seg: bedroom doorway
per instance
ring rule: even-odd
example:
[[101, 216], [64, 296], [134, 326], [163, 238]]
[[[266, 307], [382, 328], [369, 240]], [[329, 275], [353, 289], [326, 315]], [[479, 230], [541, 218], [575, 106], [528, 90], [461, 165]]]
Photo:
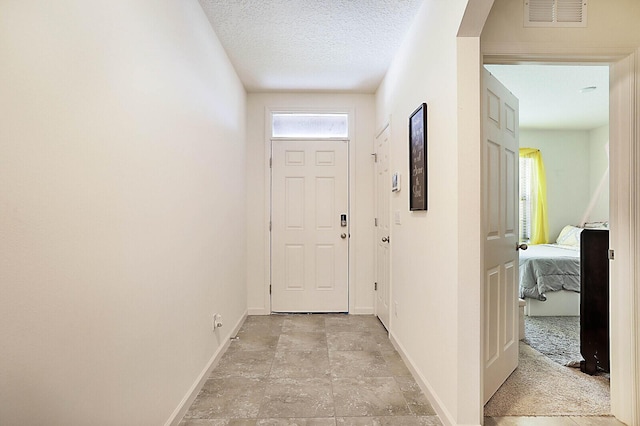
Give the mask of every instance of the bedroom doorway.
[[[609, 131], [609, 64], [578, 65], [574, 64], [566, 65], [515, 64], [511, 65], [484, 65], [492, 74], [516, 95], [520, 102], [520, 148], [537, 148], [542, 154], [546, 176], [548, 223], [548, 243], [565, 243], [555, 247], [576, 258], [576, 281], [579, 286], [579, 231], [588, 226], [609, 227], [609, 196], [608, 192], [609, 160], [608, 153]], [[581, 358], [579, 336], [579, 293], [564, 290], [544, 293], [539, 298], [548, 300], [527, 299], [525, 303], [527, 312], [524, 345], [520, 351], [520, 363], [531, 363], [535, 354], [541, 354], [552, 363], [547, 364], [554, 374], [569, 369], [564, 364], [578, 366]], [[548, 409], [539, 406], [528, 412], [510, 412], [509, 409], [527, 410], [516, 403], [499, 407], [501, 402], [491, 401], [485, 408], [485, 415], [511, 415], [515, 414], [546, 415], [559, 414], [559, 410], [566, 414], [566, 405], [557, 401], [565, 397], [559, 389]], [[591, 411], [576, 414], [609, 414], [609, 385], [607, 376], [590, 389], [582, 406]], [[520, 213], [520, 220], [535, 221], [530, 211]], [[561, 238], [563, 233], [572, 233], [573, 239]], [[522, 378], [517, 371], [509, 380]], [[548, 376], [540, 376], [548, 385]], [[524, 240], [532, 238], [524, 232]], [[513, 398], [513, 386], [508, 391]], [[557, 267], [557, 271], [563, 271], [563, 266]]]

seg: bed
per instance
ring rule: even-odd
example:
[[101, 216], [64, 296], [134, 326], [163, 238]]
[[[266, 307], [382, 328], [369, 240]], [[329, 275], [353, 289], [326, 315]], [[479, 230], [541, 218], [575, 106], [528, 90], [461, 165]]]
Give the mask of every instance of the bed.
[[580, 234], [583, 229], [569, 225], [562, 230], [555, 244], [530, 245], [528, 249], [519, 253], [520, 285], [520, 298], [525, 300], [526, 304], [524, 310], [525, 315], [534, 316], [579, 316], [580, 312]]
[[528, 249], [520, 252], [519, 266], [520, 270], [520, 297], [536, 299], [542, 301], [547, 301], [546, 294], [550, 292], [565, 290], [580, 292], [580, 253], [579, 248], [554, 244], [542, 244], [540, 245], [530, 245]]

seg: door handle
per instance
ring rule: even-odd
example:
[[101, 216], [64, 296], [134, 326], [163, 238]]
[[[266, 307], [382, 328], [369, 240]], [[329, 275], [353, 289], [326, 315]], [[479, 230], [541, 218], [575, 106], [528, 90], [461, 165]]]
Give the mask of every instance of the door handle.
[[516, 243], [516, 251], [521, 250], [526, 250], [528, 249], [528, 245], [525, 243]]
[[342, 233], [341, 236], [342, 239], [346, 239], [347, 236], [346, 233]]
[[390, 237], [382, 237], [381, 241], [384, 242], [390, 242]]

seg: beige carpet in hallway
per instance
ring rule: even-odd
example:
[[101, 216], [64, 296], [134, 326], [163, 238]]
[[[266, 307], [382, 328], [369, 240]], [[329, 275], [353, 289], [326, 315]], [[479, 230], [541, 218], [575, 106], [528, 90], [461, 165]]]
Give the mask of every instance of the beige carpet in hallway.
[[485, 406], [485, 416], [585, 416], [608, 415], [610, 411], [610, 399], [609, 382], [607, 378], [599, 376], [590, 376], [583, 373], [578, 369], [561, 366], [533, 349], [525, 343], [520, 342], [520, 355], [519, 366]]

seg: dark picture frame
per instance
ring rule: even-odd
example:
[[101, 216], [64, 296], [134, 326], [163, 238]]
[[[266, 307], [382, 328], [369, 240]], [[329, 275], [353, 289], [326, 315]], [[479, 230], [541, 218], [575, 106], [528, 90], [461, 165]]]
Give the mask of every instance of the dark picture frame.
[[427, 210], [427, 188], [427, 108], [427, 104], [423, 103], [409, 116], [409, 205], [410, 211], [416, 211]]

